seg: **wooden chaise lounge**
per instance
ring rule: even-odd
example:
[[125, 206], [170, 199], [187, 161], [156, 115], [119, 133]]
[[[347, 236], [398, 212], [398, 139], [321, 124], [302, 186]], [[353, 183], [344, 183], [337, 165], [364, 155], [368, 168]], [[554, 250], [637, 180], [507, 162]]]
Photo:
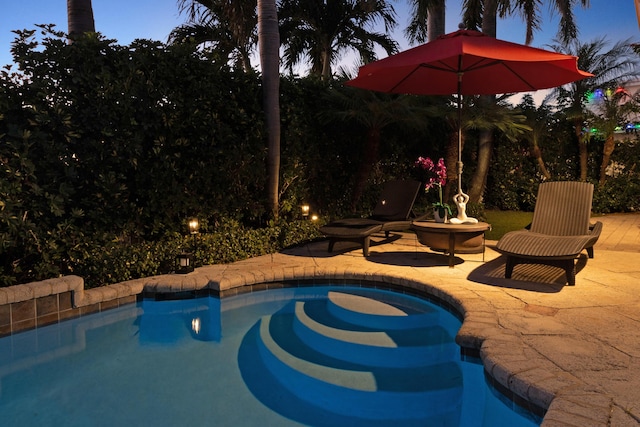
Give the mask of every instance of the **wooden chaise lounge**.
[[515, 265], [525, 263], [550, 265], [565, 269], [567, 285], [575, 285], [575, 259], [586, 249], [590, 259], [594, 256], [593, 247], [600, 235], [602, 228], [602, 222], [590, 224], [593, 190], [593, 185], [589, 183], [563, 181], [565, 182], [547, 182], [540, 184], [532, 221], [529, 229], [519, 230], [506, 233], [497, 243], [496, 250], [506, 256], [505, 278], [511, 278]]
[[348, 241], [357, 243], [362, 246], [364, 257], [369, 256], [370, 236], [383, 231], [388, 238], [390, 231], [400, 231], [408, 229], [411, 223], [411, 216], [414, 203], [421, 185], [419, 181], [407, 180], [397, 180], [386, 183], [371, 216], [366, 218], [347, 218], [334, 221], [320, 228], [320, 232], [329, 238], [328, 252], [332, 252], [336, 241]]

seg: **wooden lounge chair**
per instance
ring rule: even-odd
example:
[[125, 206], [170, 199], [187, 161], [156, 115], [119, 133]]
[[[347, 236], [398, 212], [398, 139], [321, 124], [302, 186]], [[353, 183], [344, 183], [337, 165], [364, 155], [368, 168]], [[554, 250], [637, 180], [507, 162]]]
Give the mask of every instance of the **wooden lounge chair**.
[[363, 253], [366, 258], [369, 254], [370, 238], [372, 234], [383, 231], [388, 238], [390, 231], [401, 231], [409, 228], [411, 223], [412, 208], [421, 185], [419, 181], [405, 180], [394, 180], [386, 183], [371, 216], [367, 218], [347, 218], [334, 221], [320, 228], [320, 232], [329, 238], [328, 252], [333, 251], [334, 244], [338, 241], [348, 241], [360, 244], [363, 248]]
[[565, 269], [568, 285], [575, 285], [575, 260], [585, 248], [590, 259], [594, 257], [593, 248], [602, 230], [602, 222], [590, 223], [593, 189], [593, 185], [588, 182], [548, 182], [540, 184], [532, 221], [529, 229], [508, 232], [497, 243], [496, 250], [506, 256], [505, 278], [511, 278], [514, 266], [523, 263], [551, 265]]

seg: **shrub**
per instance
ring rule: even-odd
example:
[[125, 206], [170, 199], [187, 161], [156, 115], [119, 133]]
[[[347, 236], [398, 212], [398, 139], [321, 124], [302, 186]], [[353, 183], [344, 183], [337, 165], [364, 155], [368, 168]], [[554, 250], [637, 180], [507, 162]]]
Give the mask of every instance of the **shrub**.
[[175, 270], [175, 261], [178, 254], [185, 251], [192, 253], [195, 267], [232, 262], [248, 258], [277, 252], [287, 247], [311, 240], [319, 236], [318, 225], [310, 221], [301, 221], [282, 222], [261, 228], [252, 228], [243, 226], [235, 219], [223, 219], [215, 227], [215, 231], [198, 234], [194, 236], [171, 233], [154, 242], [143, 242], [135, 243], [119, 241], [113, 241], [103, 246], [89, 248], [82, 259], [77, 259], [71, 270], [85, 279], [85, 287], [90, 288], [138, 278], [170, 273]]
[[631, 172], [607, 179], [604, 184], [596, 186], [594, 193], [593, 204], [593, 211], [600, 213], [625, 212], [636, 212], [640, 211], [640, 176], [636, 173]]

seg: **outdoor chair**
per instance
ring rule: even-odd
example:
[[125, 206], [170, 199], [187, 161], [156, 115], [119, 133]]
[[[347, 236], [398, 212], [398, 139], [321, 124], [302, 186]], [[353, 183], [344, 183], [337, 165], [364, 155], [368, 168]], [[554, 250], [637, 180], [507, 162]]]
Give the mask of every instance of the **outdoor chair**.
[[410, 180], [394, 180], [386, 183], [371, 216], [364, 218], [347, 218], [334, 221], [320, 228], [320, 232], [329, 238], [328, 252], [332, 252], [335, 243], [339, 241], [348, 241], [360, 244], [363, 248], [363, 253], [366, 258], [369, 254], [370, 238], [372, 234], [383, 232], [387, 238], [391, 231], [401, 231], [410, 228], [413, 205], [421, 186], [421, 182]]
[[593, 189], [593, 185], [588, 182], [548, 182], [540, 184], [536, 201], [532, 222], [528, 229], [507, 232], [497, 243], [496, 250], [506, 256], [505, 278], [511, 278], [514, 267], [518, 264], [541, 264], [559, 267], [565, 270], [568, 285], [575, 285], [575, 260], [585, 248], [590, 259], [594, 256], [593, 247], [600, 235], [602, 228], [602, 222], [590, 223]]

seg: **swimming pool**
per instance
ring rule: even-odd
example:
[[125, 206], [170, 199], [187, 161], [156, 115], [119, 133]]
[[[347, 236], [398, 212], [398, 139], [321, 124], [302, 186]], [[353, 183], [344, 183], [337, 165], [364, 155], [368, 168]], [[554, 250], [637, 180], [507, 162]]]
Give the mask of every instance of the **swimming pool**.
[[321, 286], [269, 290], [220, 299], [212, 297], [169, 301], [146, 301], [0, 339], [0, 416], [4, 425], [26, 426], [137, 425], [169, 426], [182, 425], [286, 426], [290, 425], [347, 426], [427, 425], [450, 426], [537, 426], [541, 420], [511, 410], [486, 383], [481, 365], [460, 360], [460, 350], [453, 340], [461, 322], [449, 312], [417, 297], [369, 288]]

